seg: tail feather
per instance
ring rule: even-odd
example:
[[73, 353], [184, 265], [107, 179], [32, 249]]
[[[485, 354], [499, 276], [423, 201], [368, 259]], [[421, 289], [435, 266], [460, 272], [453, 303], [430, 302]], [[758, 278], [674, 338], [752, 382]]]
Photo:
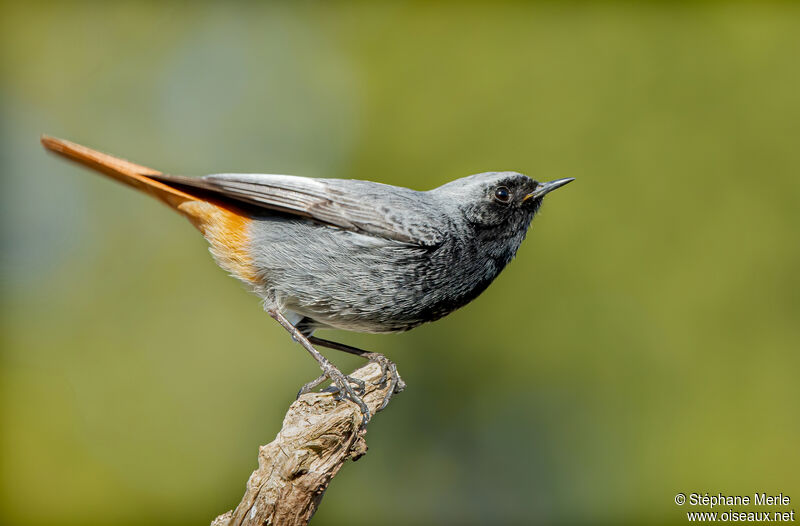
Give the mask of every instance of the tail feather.
[[46, 149], [73, 161], [93, 169], [129, 186], [148, 194], [169, 206], [186, 217], [206, 238], [210, 242], [212, 255], [221, 267], [245, 282], [254, 284], [259, 280], [248, 251], [249, 237], [248, 225], [250, 221], [249, 215], [232, 204], [218, 201], [207, 196], [195, 195], [156, 180], [148, 176], [162, 175], [159, 171], [130, 162], [86, 147], [66, 140], [43, 135], [40, 142]]
[[133, 163], [89, 148], [66, 140], [43, 135], [40, 142], [46, 149], [73, 161], [93, 169], [127, 185], [131, 186], [152, 196], [175, 209], [188, 200], [197, 200], [199, 198], [150, 178], [148, 175], [162, 175], [159, 171]]

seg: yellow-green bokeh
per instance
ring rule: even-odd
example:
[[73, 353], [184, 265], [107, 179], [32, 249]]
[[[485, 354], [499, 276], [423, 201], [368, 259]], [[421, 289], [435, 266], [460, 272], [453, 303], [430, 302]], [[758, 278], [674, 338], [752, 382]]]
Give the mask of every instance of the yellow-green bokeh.
[[[202, 524], [237, 503], [261, 443], [272, 439], [297, 388], [317, 374], [314, 364], [260, 309], [259, 302], [213, 265], [201, 237], [177, 215], [143, 196], [47, 155], [37, 143], [40, 132], [61, 136], [176, 174], [242, 171], [367, 179], [425, 189], [467, 174], [490, 170], [517, 170], [543, 180], [572, 176], [578, 181], [550, 196], [515, 261], [476, 302], [443, 320], [399, 336], [328, 334], [395, 358], [410, 388], [370, 425], [368, 456], [342, 470], [327, 493], [314, 524], [438, 524], [575, 523], [684, 524], [687, 518], [672, 500], [677, 491], [737, 494], [782, 491], [800, 503], [798, 384], [800, 329], [800, 6], [791, 3], [623, 4], [426, 3], [208, 4], [4, 2], [0, 30], [0, 119], [2, 123], [2, 312], [0, 368], [0, 522], [23, 525], [132, 524]], [[344, 368], [358, 361], [334, 356]]]

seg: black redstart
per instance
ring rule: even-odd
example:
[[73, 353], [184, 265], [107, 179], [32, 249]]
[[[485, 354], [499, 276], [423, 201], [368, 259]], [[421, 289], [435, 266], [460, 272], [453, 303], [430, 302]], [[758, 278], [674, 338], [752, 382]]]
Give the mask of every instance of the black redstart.
[[46, 148], [147, 193], [184, 215], [206, 237], [216, 264], [240, 280], [263, 300], [264, 308], [317, 360], [323, 375], [303, 387], [301, 394], [329, 379], [339, 395], [358, 404], [367, 423], [370, 413], [358, 394], [363, 392], [363, 381], [345, 376], [315, 349], [314, 345], [346, 351], [379, 363], [383, 369], [382, 382], [392, 382], [382, 409], [391, 395], [404, 387], [394, 365], [385, 356], [312, 336], [316, 328], [330, 328], [373, 333], [401, 332], [440, 318], [475, 299], [514, 257], [545, 194], [574, 180], [568, 178], [542, 183], [516, 172], [488, 172], [461, 178], [429, 191], [419, 191], [367, 181], [311, 178], [263, 174], [218, 174], [197, 178], [169, 175], [60, 139], [44, 136], [40, 139]]

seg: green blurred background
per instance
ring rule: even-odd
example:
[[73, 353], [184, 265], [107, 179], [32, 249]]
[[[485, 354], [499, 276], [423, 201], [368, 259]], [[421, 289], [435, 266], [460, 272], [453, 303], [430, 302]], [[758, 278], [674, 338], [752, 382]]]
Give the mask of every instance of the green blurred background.
[[[214, 265], [201, 238], [187, 222], [152, 200], [44, 153], [37, 141], [40, 133], [56, 134], [168, 172], [195, 175], [225, 171], [289, 173], [305, 176], [359, 178], [426, 189], [470, 173], [515, 169], [544, 180], [572, 175], [578, 181], [550, 196], [515, 261], [477, 301], [440, 322], [394, 336], [326, 334], [392, 356], [410, 387], [370, 425], [369, 454], [337, 475], [312, 523], [335, 524], [685, 523], [684, 510], [673, 503], [675, 492], [784, 492], [800, 503], [798, 347], [800, 340], [800, 5], [787, 3], [630, 4], [400, 3], [196, 4], [3, 2], [1, 29], [2, 322], [0, 384], [0, 522], [23, 525], [204, 524], [239, 501], [260, 445], [272, 439], [297, 388], [318, 374], [314, 363], [261, 310], [258, 301]], [[338, 365], [352, 369], [359, 361], [333, 354]]]

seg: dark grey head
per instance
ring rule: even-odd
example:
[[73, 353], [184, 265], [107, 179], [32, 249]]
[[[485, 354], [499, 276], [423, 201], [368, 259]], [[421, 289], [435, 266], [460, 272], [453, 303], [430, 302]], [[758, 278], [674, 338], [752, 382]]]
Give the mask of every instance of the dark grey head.
[[431, 191], [444, 199], [445, 206], [453, 206], [459, 210], [467, 222], [479, 229], [493, 230], [500, 237], [508, 237], [520, 232], [524, 233], [541, 204], [544, 196], [551, 191], [570, 182], [575, 179], [565, 178], [543, 183], [538, 182], [525, 175], [515, 172], [487, 172], [466, 177], [453, 181]]
[[457, 230], [463, 233], [462, 245], [466, 251], [465, 256], [471, 259], [484, 270], [482, 277], [484, 288], [511, 261], [525, 237], [530, 224], [547, 193], [572, 181], [568, 178], [540, 183], [522, 174], [514, 172], [488, 172], [461, 178], [430, 191], [436, 198], [440, 207], [457, 226]]

